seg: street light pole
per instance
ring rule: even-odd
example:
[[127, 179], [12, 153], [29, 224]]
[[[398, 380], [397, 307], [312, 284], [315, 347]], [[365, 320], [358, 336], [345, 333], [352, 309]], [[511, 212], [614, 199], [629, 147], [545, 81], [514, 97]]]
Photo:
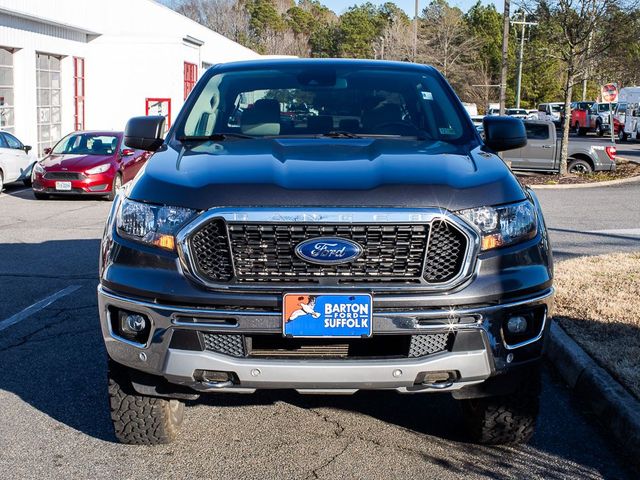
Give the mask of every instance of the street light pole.
[[510, 23], [517, 25], [522, 25], [519, 54], [518, 61], [518, 66], [516, 100], [516, 108], [520, 108], [521, 100], [521, 94], [522, 74], [523, 62], [524, 42], [525, 32], [526, 26], [530, 26], [537, 25], [537, 22], [529, 22], [525, 21], [525, 13], [521, 12], [523, 17], [522, 21], [514, 21]]
[[500, 107], [499, 111], [500, 115], [504, 115], [505, 111], [506, 95], [508, 58], [508, 45], [510, 9], [510, 0], [504, 0], [503, 25], [502, 54], [501, 79], [500, 84]]

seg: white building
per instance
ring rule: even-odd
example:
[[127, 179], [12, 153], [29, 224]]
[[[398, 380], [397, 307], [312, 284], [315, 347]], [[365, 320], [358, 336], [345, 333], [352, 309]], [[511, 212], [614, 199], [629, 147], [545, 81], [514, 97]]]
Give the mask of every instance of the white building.
[[66, 134], [75, 130], [122, 130], [128, 118], [138, 115], [161, 113], [168, 116], [169, 124], [173, 121], [196, 80], [207, 67], [213, 64], [259, 57], [256, 53], [151, 0], [0, 0], [0, 128], [12, 131], [22, 142], [33, 146], [38, 155]]

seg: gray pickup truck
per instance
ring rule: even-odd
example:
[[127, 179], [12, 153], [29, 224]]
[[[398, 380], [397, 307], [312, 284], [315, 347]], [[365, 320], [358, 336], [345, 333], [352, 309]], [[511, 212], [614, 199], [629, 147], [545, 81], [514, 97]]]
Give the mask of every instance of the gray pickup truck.
[[[512, 170], [555, 172], [559, 171], [560, 163], [560, 142], [556, 134], [555, 126], [551, 121], [531, 120], [524, 121], [527, 137], [527, 145], [504, 153], [504, 159], [511, 162]], [[568, 169], [570, 173], [590, 173], [596, 171], [611, 171], [616, 169], [615, 159], [616, 151], [615, 145], [594, 145], [582, 142], [569, 143], [569, 160]]]

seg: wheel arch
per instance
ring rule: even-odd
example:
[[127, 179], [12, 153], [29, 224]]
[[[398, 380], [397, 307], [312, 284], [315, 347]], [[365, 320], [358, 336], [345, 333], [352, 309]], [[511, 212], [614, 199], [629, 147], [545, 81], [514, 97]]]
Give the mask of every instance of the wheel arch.
[[570, 163], [572, 159], [573, 160], [582, 160], [587, 162], [591, 167], [594, 172], [595, 170], [595, 165], [593, 160], [589, 155], [582, 153], [574, 153], [576, 154], [571, 154], [568, 158], [568, 163]]

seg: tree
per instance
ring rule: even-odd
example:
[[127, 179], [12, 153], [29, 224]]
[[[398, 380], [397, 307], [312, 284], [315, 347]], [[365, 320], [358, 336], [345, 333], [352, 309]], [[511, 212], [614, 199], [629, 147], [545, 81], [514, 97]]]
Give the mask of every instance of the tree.
[[560, 173], [565, 176], [567, 172], [570, 105], [572, 100], [573, 88], [593, 59], [609, 48], [611, 44], [612, 37], [605, 27], [606, 20], [615, 4], [620, 4], [620, 0], [538, 0], [539, 12], [543, 15], [539, 21], [544, 24], [551, 46], [547, 53], [548, 57], [559, 60], [565, 68], [564, 84], [563, 88], [565, 120], [562, 133], [560, 165]]
[[384, 21], [376, 7], [370, 3], [366, 3], [359, 6], [354, 6], [349, 9], [340, 17], [339, 46], [339, 52], [341, 56], [355, 58], [372, 58], [374, 55], [373, 45], [381, 35], [384, 27]]

